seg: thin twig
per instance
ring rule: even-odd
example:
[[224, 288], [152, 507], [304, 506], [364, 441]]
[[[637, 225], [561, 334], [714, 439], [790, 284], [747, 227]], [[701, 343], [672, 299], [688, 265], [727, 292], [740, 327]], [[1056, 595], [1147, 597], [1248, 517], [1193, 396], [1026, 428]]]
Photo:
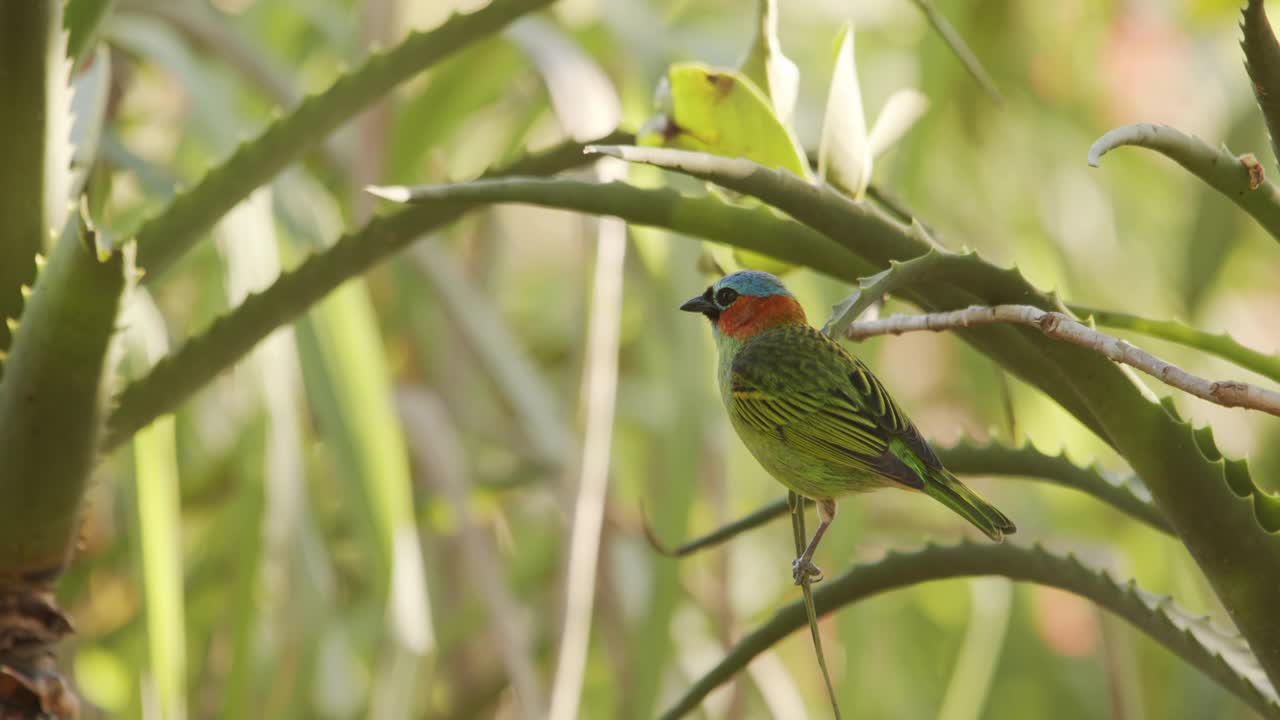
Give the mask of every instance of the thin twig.
[[1192, 374], [1122, 340], [1091, 329], [1065, 314], [1024, 305], [998, 305], [994, 306], [972, 306], [961, 310], [919, 315], [896, 315], [880, 320], [855, 323], [847, 329], [846, 337], [858, 341], [872, 336], [924, 330], [939, 331], [967, 328], [972, 326], [1000, 323], [1020, 324], [1038, 329], [1047, 336], [1092, 350], [1118, 363], [1129, 365], [1169, 385], [1211, 402], [1227, 407], [1242, 407], [1280, 416], [1280, 393], [1234, 380], [1211, 381]]
[[[584, 372], [585, 426], [580, 477], [574, 508], [567, 569], [564, 622], [552, 691], [549, 717], [555, 720], [569, 720], [577, 716], [587, 656], [600, 540], [606, 496], [611, 438], [617, 386], [619, 329], [626, 236], [626, 226], [616, 218], [602, 218], [599, 222], [597, 253], [587, 334], [587, 351]], [[601, 165], [597, 171], [602, 182], [614, 180], [624, 171], [616, 164]]]
[[1004, 100], [993, 80], [960, 35], [946, 18], [927, 0], [912, 0], [945, 42], [949, 46], [965, 68], [985, 93], [998, 105], [1003, 106]]

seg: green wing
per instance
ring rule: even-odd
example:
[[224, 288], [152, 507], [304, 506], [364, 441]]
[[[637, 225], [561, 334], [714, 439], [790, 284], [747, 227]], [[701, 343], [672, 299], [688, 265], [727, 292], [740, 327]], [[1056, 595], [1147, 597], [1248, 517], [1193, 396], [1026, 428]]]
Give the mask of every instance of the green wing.
[[790, 447], [835, 466], [849, 468], [852, 473], [872, 473], [917, 489], [923, 489], [924, 479], [890, 450], [890, 441], [897, 438], [927, 466], [942, 468], [935, 455], [870, 371], [842, 347], [811, 327], [795, 325], [768, 330], [747, 341], [734, 359], [731, 369], [731, 409], [741, 421], [761, 432], [774, 435]]

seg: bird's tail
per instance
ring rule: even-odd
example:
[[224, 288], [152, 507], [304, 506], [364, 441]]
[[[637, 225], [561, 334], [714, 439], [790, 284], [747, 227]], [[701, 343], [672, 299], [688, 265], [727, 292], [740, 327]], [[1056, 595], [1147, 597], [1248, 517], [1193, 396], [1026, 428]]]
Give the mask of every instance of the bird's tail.
[[1005, 535], [1016, 533], [1016, 527], [1006, 516], [967, 487], [957, 478], [945, 470], [929, 468], [924, 483], [923, 491], [969, 521], [995, 542], [1002, 541]]

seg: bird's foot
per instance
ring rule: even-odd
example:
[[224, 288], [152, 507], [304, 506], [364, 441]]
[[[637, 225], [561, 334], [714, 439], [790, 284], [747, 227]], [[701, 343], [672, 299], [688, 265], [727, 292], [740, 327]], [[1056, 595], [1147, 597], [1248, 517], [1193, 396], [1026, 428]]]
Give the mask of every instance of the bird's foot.
[[823, 579], [823, 572], [807, 558], [801, 557], [793, 561], [793, 578], [795, 585], [801, 585], [805, 582], [816, 583]]

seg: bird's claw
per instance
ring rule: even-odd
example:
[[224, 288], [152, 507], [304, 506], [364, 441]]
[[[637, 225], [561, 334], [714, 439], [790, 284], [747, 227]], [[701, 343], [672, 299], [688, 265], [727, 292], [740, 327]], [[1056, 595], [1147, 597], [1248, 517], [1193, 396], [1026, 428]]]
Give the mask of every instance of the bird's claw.
[[810, 583], [815, 583], [823, 580], [823, 574], [821, 570], [808, 559], [798, 558], [793, 561], [793, 578], [795, 585], [802, 585], [807, 581]]

